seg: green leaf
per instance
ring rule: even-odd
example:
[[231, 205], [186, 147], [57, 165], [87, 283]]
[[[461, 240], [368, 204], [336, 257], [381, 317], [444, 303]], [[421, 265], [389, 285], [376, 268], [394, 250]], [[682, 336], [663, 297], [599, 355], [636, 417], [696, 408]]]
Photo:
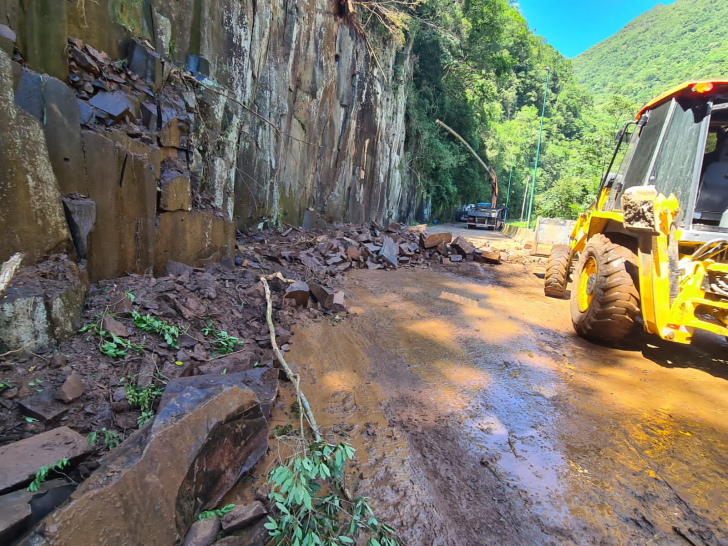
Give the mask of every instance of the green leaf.
[[350, 544], [354, 543], [354, 540], [349, 537], [345, 536], [346, 535], [342, 535], [337, 538], [341, 541], [341, 542], [346, 544]]

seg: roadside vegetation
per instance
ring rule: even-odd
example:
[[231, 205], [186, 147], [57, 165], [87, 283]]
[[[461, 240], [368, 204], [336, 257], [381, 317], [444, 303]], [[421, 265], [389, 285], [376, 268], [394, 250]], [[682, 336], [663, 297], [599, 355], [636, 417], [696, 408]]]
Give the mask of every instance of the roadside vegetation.
[[[670, 6], [656, 8], [641, 18], [654, 19], [657, 26], [649, 29], [651, 37], [669, 29], [678, 42], [670, 45], [671, 54], [665, 54], [665, 40], [650, 39], [648, 56], [656, 58], [656, 62], [643, 62], [628, 70], [631, 57], [624, 52], [637, 48], [634, 34], [643, 31], [643, 24], [632, 24], [629, 36], [609, 38], [617, 45], [607, 48], [600, 44], [576, 60], [581, 80], [576, 78], [572, 64], [542, 38], [534, 34], [515, 3], [504, 0], [427, 0], [386, 3], [387, 9], [399, 12], [397, 27], [370, 15], [374, 1], [361, 3], [360, 17], [370, 34], [391, 33], [396, 41], [411, 46], [416, 63], [408, 91], [406, 174], [418, 183], [424, 200], [431, 200], [433, 216], [445, 221], [456, 206], [486, 200], [490, 193], [485, 173], [467, 151], [434, 123], [438, 118], [462, 135], [486, 162], [494, 167], [501, 183], [499, 205], [505, 205], [510, 177], [509, 219], [519, 220], [528, 177], [533, 177], [535, 159], [548, 66], [550, 70], [536, 188], [533, 219], [538, 216], [574, 218], [592, 202], [611, 156], [616, 132], [653, 93], [686, 78], [726, 72], [724, 49], [701, 29], [697, 34], [680, 23], [687, 20], [694, 27], [707, 16], [713, 22], [705, 28], [714, 28], [723, 21], [714, 11], [728, 9], [708, 0], [691, 3], [681, 0]], [[679, 73], [672, 73], [673, 59], [680, 55]], [[706, 52], [707, 42], [715, 42]]]

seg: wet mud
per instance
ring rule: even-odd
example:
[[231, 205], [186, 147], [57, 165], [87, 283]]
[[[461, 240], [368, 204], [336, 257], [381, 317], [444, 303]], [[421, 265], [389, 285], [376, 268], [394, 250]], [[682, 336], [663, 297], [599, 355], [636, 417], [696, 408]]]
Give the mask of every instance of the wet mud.
[[681, 347], [637, 333], [628, 350], [592, 345], [572, 333], [567, 301], [544, 298], [537, 264], [489, 266], [467, 263], [430, 270], [402, 270], [387, 274], [365, 270], [350, 273], [346, 288], [354, 318], [340, 321], [333, 318], [299, 324], [289, 357], [301, 370], [302, 382], [321, 426], [345, 432], [358, 451], [358, 493], [370, 496], [379, 516], [393, 523], [410, 545], [557, 544], [728, 544], [728, 420], [726, 343], [711, 337], [699, 337], [693, 347]]

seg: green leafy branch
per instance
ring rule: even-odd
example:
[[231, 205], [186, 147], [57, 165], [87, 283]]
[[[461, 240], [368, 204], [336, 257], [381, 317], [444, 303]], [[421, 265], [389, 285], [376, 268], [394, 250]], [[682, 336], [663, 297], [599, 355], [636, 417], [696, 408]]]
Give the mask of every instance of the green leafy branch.
[[208, 337], [212, 336], [210, 343], [216, 353], [222, 355], [232, 353], [236, 347], [245, 344], [239, 338], [230, 335], [225, 331], [219, 330], [212, 320], [208, 318], [206, 326], [202, 328], [202, 334]]
[[141, 414], [137, 420], [138, 426], [141, 428], [154, 417], [154, 412], [152, 408], [155, 400], [161, 396], [163, 392], [162, 388], [152, 383], [145, 387], [139, 387], [136, 383], [134, 376], [127, 376], [126, 378], [122, 378], [121, 382], [125, 384], [126, 392], [126, 397], [130, 405], [141, 409]]
[[308, 454], [290, 458], [287, 464], [279, 466], [270, 473], [268, 481], [271, 487], [270, 499], [274, 502], [279, 512], [275, 517], [269, 516], [268, 521], [265, 525], [276, 544], [289, 546], [340, 545], [353, 544], [360, 531], [369, 534], [367, 546], [399, 546], [404, 544], [392, 528], [376, 519], [366, 497], [359, 496], [349, 500], [344, 494], [344, 469], [348, 461], [353, 459], [355, 450], [346, 443], [332, 444], [324, 442], [318, 442], [311, 445]]
[[105, 330], [101, 326], [103, 316], [101, 316], [97, 322], [90, 323], [82, 328], [78, 333], [91, 333], [100, 337], [99, 346], [100, 352], [112, 358], [118, 358], [126, 356], [130, 352], [135, 352], [139, 354], [143, 353], [143, 345], [140, 343], [134, 343], [128, 340], [123, 339]]
[[163, 338], [168, 345], [174, 348], [178, 347], [177, 343], [180, 333], [179, 327], [172, 325], [165, 321], [147, 314], [143, 316], [136, 311], [132, 311], [132, 316], [134, 324], [143, 331], [157, 334], [163, 337]]
[[211, 519], [216, 516], [221, 517], [230, 512], [235, 508], [236, 504], [229, 504], [219, 509], [208, 511], [204, 511], [198, 515], [198, 520]]
[[87, 441], [90, 446], [94, 445], [97, 441], [100, 433], [102, 433], [104, 437], [104, 444], [110, 451], [116, 447], [120, 444], [121, 440], [117, 433], [108, 430], [104, 427], [99, 431], [94, 431], [90, 433], [87, 437]]
[[48, 466], [43, 466], [37, 471], [34, 479], [26, 490], [32, 492], [38, 491], [41, 485], [47, 478], [51, 471], [59, 471], [69, 466], [70, 464], [69, 459], [63, 458]]

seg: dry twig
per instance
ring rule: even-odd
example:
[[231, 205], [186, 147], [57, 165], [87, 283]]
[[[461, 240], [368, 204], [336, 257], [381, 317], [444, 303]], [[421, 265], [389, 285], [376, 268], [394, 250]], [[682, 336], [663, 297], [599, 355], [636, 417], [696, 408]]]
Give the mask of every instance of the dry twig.
[[275, 339], [276, 335], [272, 317], [272, 305], [270, 288], [267, 282], [268, 278], [279, 278], [286, 282], [294, 282], [284, 278], [279, 272], [268, 277], [262, 276], [260, 278], [265, 291], [267, 306], [266, 318], [269, 328], [272, 348], [280, 364], [295, 387], [303, 415], [304, 411], [306, 417], [313, 431], [316, 441], [320, 442], [322, 439], [318, 426], [307, 399], [302, 391], [300, 387], [300, 377], [292, 372], [279, 348]]

